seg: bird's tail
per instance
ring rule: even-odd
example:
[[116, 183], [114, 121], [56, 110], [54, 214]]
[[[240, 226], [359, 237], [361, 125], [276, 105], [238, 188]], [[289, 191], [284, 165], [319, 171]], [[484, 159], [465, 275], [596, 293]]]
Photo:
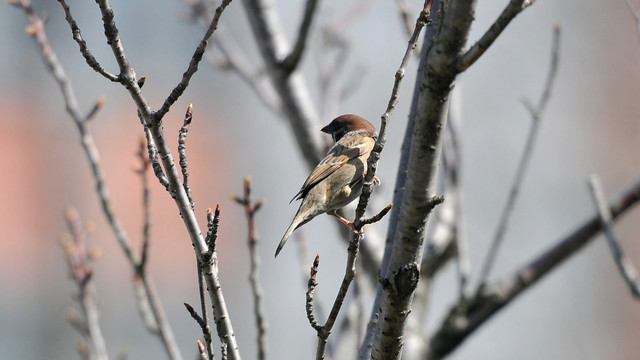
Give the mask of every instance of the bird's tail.
[[275, 257], [277, 257], [279, 253], [282, 249], [290, 236], [293, 232], [295, 230], [301, 225], [302, 221], [302, 219], [298, 216], [296, 216], [282, 238], [276, 250], [274, 258]]

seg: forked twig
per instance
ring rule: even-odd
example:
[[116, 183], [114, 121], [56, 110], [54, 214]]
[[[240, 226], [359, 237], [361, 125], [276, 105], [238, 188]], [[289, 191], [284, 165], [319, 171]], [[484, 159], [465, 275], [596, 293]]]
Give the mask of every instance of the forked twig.
[[493, 43], [502, 32], [519, 13], [535, 2], [535, 0], [510, 0], [510, 2], [489, 29], [485, 33], [468, 51], [459, 57], [457, 69], [458, 73], [463, 72], [476, 62]]
[[599, 178], [596, 174], [592, 174], [589, 179], [589, 187], [594, 205], [597, 211], [603, 232], [608, 242], [617, 267], [621, 275], [627, 284], [632, 295], [636, 300], [640, 300], [640, 280], [638, 276], [638, 271], [629, 258], [625, 254], [616, 237], [613, 231], [613, 222]]
[[254, 316], [256, 321], [257, 333], [258, 359], [262, 360], [266, 359], [268, 348], [266, 333], [267, 328], [266, 315], [263, 302], [263, 291], [260, 283], [259, 272], [260, 260], [257, 249], [258, 241], [258, 237], [254, 220], [255, 214], [263, 205], [263, 201], [259, 200], [257, 203], [253, 203], [251, 197], [251, 179], [245, 176], [244, 183], [244, 193], [242, 198], [237, 196], [233, 199], [244, 208], [248, 227], [248, 243], [250, 258], [250, 274], [249, 279], [253, 295], [254, 305]]
[[479, 281], [480, 287], [486, 281], [495, 262], [496, 257], [507, 229], [520, 188], [531, 158], [540, 126], [542, 114], [546, 108], [549, 100], [553, 84], [556, 77], [559, 59], [559, 54], [561, 27], [559, 23], [556, 23], [554, 27], [551, 57], [551, 62], [543, 92], [539, 102], [536, 107], [530, 105], [528, 101], [524, 101], [525, 105], [530, 113], [532, 121], [531, 127], [527, 135], [524, 148], [518, 164], [514, 178], [510, 188], [509, 193], [499, 220], [495, 235], [492, 241], [487, 255], [481, 269]]

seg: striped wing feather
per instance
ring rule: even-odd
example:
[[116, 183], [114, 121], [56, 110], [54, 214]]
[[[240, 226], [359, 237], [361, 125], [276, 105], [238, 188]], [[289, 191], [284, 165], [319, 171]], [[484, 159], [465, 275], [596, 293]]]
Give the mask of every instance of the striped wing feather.
[[350, 136], [342, 139], [331, 149], [324, 159], [320, 162], [309, 176], [298, 193], [294, 197], [291, 201], [303, 198], [309, 190], [321, 181], [332, 174], [343, 165], [353, 159], [370, 152], [374, 144], [374, 139], [368, 136]]

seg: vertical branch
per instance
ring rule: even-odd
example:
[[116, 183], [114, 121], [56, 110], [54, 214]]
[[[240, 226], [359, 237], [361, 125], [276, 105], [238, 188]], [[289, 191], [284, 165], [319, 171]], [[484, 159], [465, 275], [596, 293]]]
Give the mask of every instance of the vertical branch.
[[149, 158], [145, 156], [145, 141], [143, 137], [139, 143], [139, 149], [137, 153], [141, 163], [141, 169], [137, 172], [141, 177], [142, 183], [143, 195], [142, 199], [144, 224], [143, 225], [143, 244], [142, 246], [140, 260], [137, 267], [137, 271], [140, 275], [144, 275], [145, 271], [145, 268], [148, 256], [148, 251], [150, 240], [151, 224], [150, 195], [148, 178], [147, 173], [150, 163]]
[[150, 193], [147, 172], [152, 161], [146, 156], [145, 138], [141, 138], [137, 154], [141, 163], [141, 168], [137, 171], [141, 178], [143, 192], [142, 203], [144, 218], [142, 237], [143, 239], [140, 259], [134, 266], [136, 277], [134, 280], [134, 285], [138, 299], [138, 307], [144, 322], [148, 330], [159, 337], [171, 359], [182, 359], [181, 355], [158, 293], [152, 278], [148, 274], [146, 270], [151, 233]]
[[186, 112], [183, 124], [179, 132], [178, 148], [179, 158], [179, 164], [182, 172], [183, 178], [183, 186], [189, 200], [191, 204], [191, 208], [194, 209], [194, 202], [191, 193], [191, 189], [189, 185], [189, 175], [188, 164], [186, 156], [186, 143], [187, 133], [192, 120], [193, 107], [193, 103], [190, 103]]
[[[422, 30], [430, 21], [430, 16], [433, 0], [425, 0], [423, 8], [416, 20], [413, 32], [410, 38], [400, 66], [396, 72], [390, 98], [385, 113], [383, 114], [380, 132], [376, 145], [368, 160], [368, 177], [371, 172], [370, 183], [373, 178], [381, 152], [386, 142], [386, 126], [388, 119], [396, 105], [398, 100], [398, 91], [409, 61], [414, 50], [416, 49], [419, 36]], [[360, 350], [359, 359], [369, 359], [372, 346], [376, 322], [378, 317], [377, 313], [382, 299], [382, 289], [379, 285], [369, 321], [367, 326], [365, 336]], [[391, 253], [391, 243], [388, 236], [382, 261], [379, 272], [380, 276], [384, 276], [388, 265]], [[365, 185], [358, 208], [356, 215], [364, 213], [363, 199], [367, 203], [370, 196], [371, 188]], [[390, 230], [396, 222], [398, 210], [397, 208], [391, 213]], [[403, 182], [404, 176], [398, 175], [398, 185]], [[395, 191], [398, 197], [394, 197], [394, 201], [399, 200], [401, 192]], [[401, 170], [402, 175], [406, 174], [406, 170]], [[412, 124], [410, 118], [408, 127]]]
[[92, 271], [89, 265], [89, 256], [86, 247], [86, 236], [83, 230], [78, 211], [74, 208], [69, 207], [65, 212], [65, 218], [70, 234], [62, 238], [61, 242], [71, 277], [77, 285], [79, 290], [78, 297], [84, 319], [80, 319], [78, 316], [69, 315], [69, 320], [75, 328], [79, 330], [84, 339], [87, 343], [87, 349], [85, 349], [88, 358], [99, 360], [104, 360], [108, 359], [105, 342], [100, 329], [97, 302], [97, 294], [92, 278]]
[[266, 360], [267, 354], [268, 349], [266, 333], [267, 328], [266, 315], [263, 302], [263, 291], [260, 282], [259, 273], [260, 259], [257, 251], [258, 239], [254, 220], [255, 214], [263, 205], [262, 199], [256, 203], [252, 203], [251, 196], [251, 179], [245, 176], [244, 183], [244, 192], [243, 199], [237, 196], [234, 198], [237, 203], [244, 207], [248, 230], [248, 243], [250, 258], [250, 274], [249, 279], [253, 295], [254, 305], [254, 314], [257, 328], [258, 360]]
[[320, 360], [325, 359], [325, 355], [328, 339], [347, 294], [350, 285], [356, 274], [356, 260], [359, 250], [360, 243], [364, 237], [363, 226], [379, 221], [387, 214], [393, 205], [390, 204], [378, 213], [370, 218], [360, 219], [359, 223], [354, 223], [353, 236], [348, 248], [348, 254], [346, 267], [342, 282], [335, 299], [327, 319], [324, 325], [320, 326], [313, 310], [313, 295], [317, 284], [315, 278], [318, 270], [319, 256], [316, 256], [313, 266], [311, 270], [306, 299], [306, 306], [307, 316], [311, 325], [317, 331], [318, 340], [316, 354], [316, 360]]
[[529, 163], [534, 149], [535, 143], [541, 122], [541, 117], [549, 101], [552, 88], [557, 72], [559, 57], [560, 36], [561, 28], [558, 22], [554, 27], [551, 57], [551, 61], [543, 93], [537, 106], [535, 107], [526, 100], [523, 101], [531, 116], [532, 124], [527, 136], [522, 154], [518, 163], [516, 171], [505, 205], [501, 214], [495, 234], [490, 246], [489, 251], [481, 269], [479, 283], [481, 287], [488, 277], [495, 262], [496, 257], [505, 234]]

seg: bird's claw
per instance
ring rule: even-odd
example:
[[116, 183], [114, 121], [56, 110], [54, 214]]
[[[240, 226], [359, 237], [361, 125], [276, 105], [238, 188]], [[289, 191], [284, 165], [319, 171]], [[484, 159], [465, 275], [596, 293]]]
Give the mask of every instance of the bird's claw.
[[[375, 175], [372, 182], [365, 182], [364, 184], [368, 186], [376, 185], [380, 185], [381, 183], [380, 179], [376, 176]], [[365, 179], [366, 175], [366, 173], [362, 175], [363, 180]]]

